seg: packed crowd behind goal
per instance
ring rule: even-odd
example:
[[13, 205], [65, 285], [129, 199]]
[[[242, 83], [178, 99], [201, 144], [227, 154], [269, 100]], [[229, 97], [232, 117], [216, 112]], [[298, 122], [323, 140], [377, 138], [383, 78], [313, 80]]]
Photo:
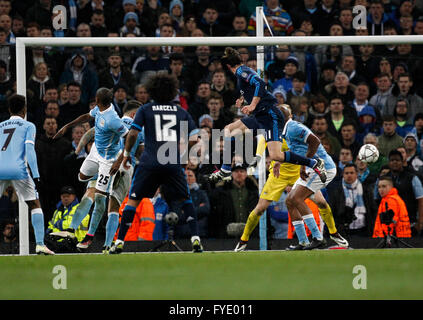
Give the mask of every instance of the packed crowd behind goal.
[[[423, 226], [423, 44], [290, 46], [281, 44], [264, 48], [265, 62], [264, 78], [268, 89], [280, 102], [291, 106], [294, 119], [310, 127], [339, 167], [337, 177], [326, 189], [325, 196], [331, 205], [338, 228], [345, 235], [373, 237], [378, 204], [382, 201], [376, 184], [382, 175], [391, 176], [398, 194], [405, 202], [413, 237], [418, 237]], [[394, 35], [423, 35], [423, 0], [306, 0], [302, 1], [286, 0], [186, 0], [60, 0], [0, 0], [0, 122], [9, 118], [7, 98], [16, 92], [16, 54], [15, 43], [17, 37], [197, 37], [256, 36], [256, 6], [263, 6], [267, 21], [264, 31], [265, 36], [319, 36]], [[87, 187], [77, 179], [79, 169], [90, 148], [90, 144], [78, 154], [74, 152], [81, 138], [93, 123], [76, 126], [64, 137], [57, 139], [52, 138], [62, 126], [93, 108], [96, 90], [101, 87], [112, 89], [114, 94], [114, 106], [119, 115], [123, 115], [127, 101], [134, 99], [144, 104], [150, 101], [145, 85], [150, 76], [159, 73], [170, 73], [179, 80], [179, 93], [175, 100], [180, 106], [189, 112], [199, 128], [208, 133], [244, 116], [234, 105], [239, 95], [234, 77], [220, 61], [224, 48], [202, 45], [197, 47], [167, 46], [129, 47], [26, 47], [26, 60], [28, 121], [35, 123], [37, 130], [36, 149], [43, 188], [39, 192], [47, 228], [56, 210], [63, 210], [62, 191], [67, 189], [75, 206]], [[187, 166], [187, 180], [198, 215], [201, 238], [237, 237], [259, 197], [257, 172], [234, 158], [232, 180], [214, 185], [205, 178], [220, 166], [200, 163], [191, 158]], [[17, 227], [18, 203], [13, 188], [8, 188], [0, 198], [1, 244], [14, 237], [10, 230]], [[291, 237], [285, 200], [288, 189], [278, 202], [274, 202], [268, 209], [269, 233], [274, 239]], [[376, 145], [381, 155], [376, 163], [367, 164], [357, 159], [359, 148], [367, 143]], [[53, 8], [57, 5], [66, 6], [67, 28], [59, 31], [53, 28]], [[356, 4], [367, 7], [367, 27], [353, 28], [353, 8]], [[256, 47], [237, 47], [245, 65], [257, 70]], [[159, 194], [151, 200], [156, 218], [167, 210]], [[186, 224], [179, 223], [176, 237], [190, 237]], [[144, 240], [153, 240], [154, 225], [144, 232]], [[223, 148], [219, 143], [209, 148]]]

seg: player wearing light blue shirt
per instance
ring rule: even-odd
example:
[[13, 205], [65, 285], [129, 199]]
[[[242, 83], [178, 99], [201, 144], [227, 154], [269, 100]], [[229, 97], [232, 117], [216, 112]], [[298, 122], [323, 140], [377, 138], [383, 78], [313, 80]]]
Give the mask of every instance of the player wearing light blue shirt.
[[[129, 131], [117, 114], [112, 104], [113, 98], [112, 91], [106, 88], [99, 88], [96, 94], [96, 102], [97, 106], [88, 113], [84, 114], [67, 124], [57, 132], [54, 138], [64, 135], [68, 129], [79, 123], [87, 122], [95, 118], [95, 142], [90, 153], [82, 165], [78, 176], [80, 181], [87, 182], [92, 179], [95, 175], [98, 175], [95, 188], [94, 202], [95, 204], [91, 220], [94, 216], [101, 217], [106, 208], [106, 202], [107, 196], [112, 186], [115, 175], [119, 168], [120, 163], [118, 164], [117, 157], [120, 150], [120, 138], [125, 136]], [[61, 235], [74, 237], [75, 228], [73, 223], [70, 229]], [[88, 199], [86, 207], [91, 206]], [[97, 221], [92, 222], [97, 224]]]
[[[283, 108], [284, 116], [289, 119], [286, 123], [282, 134], [286, 141], [290, 150], [299, 155], [310, 157], [318, 157], [324, 161], [325, 169], [327, 173], [327, 178], [325, 182], [322, 182], [317, 173], [310, 169], [301, 166], [300, 177], [294, 185], [286, 200], [286, 204], [291, 217], [294, 228], [299, 241], [298, 245], [289, 247], [288, 250], [310, 250], [325, 246], [326, 242], [323, 237], [317, 225], [312, 212], [305, 202], [306, 199], [310, 197], [314, 200], [315, 195], [321, 199], [317, 202], [322, 202], [321, 206], [326, 207], [327, 203], [321, 195], [320, 190], [327, 186], [333, 179], [336, 175], [336, 166], [333, 160], [327, 153], [317, 137], [311, 131], [311, 130], [300, 123], [291, 119], [291, 112], [287, 108]], [[304, 222], [311, 232], [313, 239], [312, 243], [309, 242], [305, 231]]]
[[[286, 141], [290, 150], [297, 154], [302, 156], [306, 156], [308, 149], [308, 145], [307, 140], [312, 131], [304, 125], [291, 119], [286, 122], [286, 123], [282, 134]], [[336, 166], [333, 160], [327, 153], [321, 143], [319, 145], [315, 154], [317, 157], [324, 160], [325, 170], [336, 169]]]
[[89, 115], [95, 119], [95, 144], [98, 152], [100, 156], [107, 160], [115, 160], [118, 153], [121, 148], [120, 143], [120, 138], [128, 132], [128, 130], [114, 109], [113, 105], [110, 105], [110, 107], [104, 111], [100, 111], [99, 107], [97, 106], [90, 111]]
[[[34, 124], [24, 120], [26, 113], [26, 100], [24, 96], [18, 95], [13, 95], [8, 101], [11, 118], [0, 123], [0, 195], [10, 184], [14, 187], [19, 197], [27, 203], [31, 213], [31, 220], [34, 230], [36, 245], [36, 253], [53, 255], [55, 253], [44, 245], [44, 218], [35, 184], [39, 185], [40, 176], [38, 170], [36, 155], [34, 146], [35, 142], [36, 130]], [[30, 168], [32, 177], [28, 174]]]

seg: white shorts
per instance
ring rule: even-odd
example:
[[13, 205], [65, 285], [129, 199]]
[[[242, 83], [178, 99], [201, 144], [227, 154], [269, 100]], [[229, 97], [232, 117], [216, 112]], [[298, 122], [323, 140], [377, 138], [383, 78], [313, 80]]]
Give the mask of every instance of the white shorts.
[[17, 180], [0, 180], [0, 196], [1, 196], [6, 188], [11, 185], [13, 186], [19, 198], [20, 199], [24, 201], [30, 201], [34, 200], [39, 199], [38, 194], [37, 190], [36, 192], [35, 184], [32, 178], [28, 177], [27, 179]]
[[79, 171], [84, 175], [88, 177], [93, 177], [98, 175], [96, 182], [95, 188], [100, 191], [107, 193], [110, 191], [110, 187], [113, 183], [114, 176], [111, 176], [109, 172], [114, 162], [114, 159], [107, 160], [100, 156], [97, 151], [94, 143], [89, 154], [84, 161]]
[[319, 176], [318, 175], [312, 168], [306, 168], [306, 172], [308, 175], [308, 177], [305, 182], [301, 177], [296, 181], [293, 187], [293, 189], [298, 185], [304, 186], [305, 187], [313, 192], [313, 195], [318, 191], [324, 188], [335, 178], [337, 170], [336, 168], [327, 170], [327, 178], [325, 183], [322, 183]]

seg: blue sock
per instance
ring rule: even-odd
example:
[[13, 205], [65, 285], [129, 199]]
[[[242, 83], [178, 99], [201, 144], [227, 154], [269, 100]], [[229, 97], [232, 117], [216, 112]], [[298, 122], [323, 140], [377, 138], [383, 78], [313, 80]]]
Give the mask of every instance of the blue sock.
[[72, 218], [71, 225], [70, 223], [70, 228], [74, 229], [74, 230], [78, 229], [78, 228], [82, 221], [88, 213], [93, 203], [93, 200], [89, 197], [83, 197], [81, 201]]
[[297, 220], [299, 221], [294, 221], [292, 222], [295, 229], [296, 234], [300, 244], [302, 245], [306, 245], [310, 243], [309, 242], [306, 232], [304, 224], [305, 223], [301, 220]]
[[290, 151], [286, 151], [285, 153], [284, 151], [285, 157], [285, 162], [286, 162], [299, 165], [303, 165], [308, 167], [313, 168], [317, 162], [317, 160], [309, 158], [304, 157]]
[[317, 239], [320, 240], [323, 238], [321, 233], [314, 218], [313, 214], [310, 214], [303, 216], [303, 219], [306, 224], [308, 228], [311, 232], [312, 233], [312, 237]]
[[110, 212], [108, 216], [108, 218], [106, 226], [106, 234], [104, 246], [111, 246], [114, 236], [119, 225], [119, 214], [116, 212]]
[[126, 205], [124, 210], [123, 210], [120, 228], [118, 236], [118, 240], [124, 241], [124, 239], [128, 230], [132, 224], [135, 215], [136, 209], [136, 208], [132, 206]]
[[102, 194], [96, 193], [95, 196], [95, 203], [91, 218], [90, 223], [89, 229], [87, 233], [89, 235], [94, 235], [96, 231], [104, 213], [106, 208], [106, 204], [107, 198], [106, 196]]
[[183, 203], [182, 210], [184, 211], [185, 219], [185, 220], [188, 224], [190, 230], [191, 236], [198, 236], [198, 226], [197, 213], [193, 205], [192, 200], [188, 200]]
[[[223, 155], [224, 162], [221, 167], [221, 170], [227, 171], [231, 171], [232, 170], [231, 161], [229, 163], [225, 163], [225, 154], [228, 152], [232, 153], [231, 152], [231, 146], [232, 142], [234, 139], [234, 137], [224, 137], [223, 150]], [[232, 155], [231, 153], [230, 159], [232, 159]]]
[[44, 233], [45, 235], [44, 226], [44, 218], [43, 213], [41, 208], [36, 208], [31, 211], [31, 222], [34, 230], [35, 240], [37, 245], [44, 245]]

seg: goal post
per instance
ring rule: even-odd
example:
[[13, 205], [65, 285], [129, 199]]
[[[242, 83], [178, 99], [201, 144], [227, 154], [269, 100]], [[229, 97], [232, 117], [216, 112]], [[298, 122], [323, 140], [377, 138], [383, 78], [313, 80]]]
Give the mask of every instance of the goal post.
[[[278, 45], [300, 45], [304, 46], [329, 45], [350, 45], [371, 44], [375, 45], [392, 44], [423, 44], [423, 35], [368, 36], [339, 36], [283, 37], [279, 36], [271, 37], [263, 37], [263, 21], [261, 12], [257, 17], [256, 37], [140, 37], [92, 37], [88, 38], [78, 37], [51, 38], [31, 37], [16, 37], [16, 61], [17, 83], [17, 93], [26, 96], [27, 84], [25, 48], [35, 46], [66, 47], [82, 47], [86, 46], [97, 47], [126, 46], [198, 46], [202, 45], [211, 46], [255, 46], [260, 47]], [[20, 255], [29, 255], [29, 243], [28, 208], [25, 202], [19, 200], [19, 215]], [[260, 73], [264, 72], [264, 54], [263, 58], [259, 58], [257, 62]], [[261, 172], [259, 176], [259, 185], [263, 185], [263, 175], [265, 178], [265, 173]], [[263, 157], [262, 162], [259, 166], [261, 171], [265, 170], [265, 157]], [[261, 248], [265, 248], [266, 242], [261, 242]], [[262, 54], [262, 50], [258, 50], [258, 55]], [[258, 7], [257, 13], [263, 8]], [[266, 241], [265, 237], [262, 241]]]

